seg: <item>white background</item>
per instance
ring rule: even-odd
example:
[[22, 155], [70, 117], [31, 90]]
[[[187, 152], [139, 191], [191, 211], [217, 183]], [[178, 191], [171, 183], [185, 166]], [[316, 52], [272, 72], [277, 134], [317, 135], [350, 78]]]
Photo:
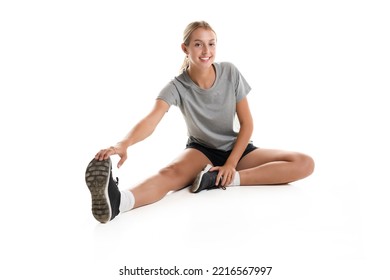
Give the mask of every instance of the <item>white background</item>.
[[[127, 279], [117, 273], [122, 266], [200, 268], [212, 270], [212, 266], [274, 266], [269, 279], [356, 279], [367, 277], [374, 279], [388, 279], [389, 247], [389, 163], [388, 102], [390, 69], [390, 10], [383, 1], [156, 1], [2, 1], [0, 5], [0, 57], [1, 191], [1, 279]], [[90, 212], [90, 197], [84, 182], [85, 167], [98, 150], [116, 143], [148, 112], [161, 88], [178, 73], [184, 56], [180, 48], [182, 32], [187, 24], [195, 20], [207, 20], [219, 35], [217, 61], [231, 61], [238, 67], [254, 90], [248, 96], [255, 122], [254, 141], [259, 147], [295, 150], [309, 154], [316, 160], [316, 170], [312, 176], [289, 186], [232, 188], [227, 191], [203, 192], [196, 196], [185, 190], [170, 195], [160, 202], [125, 214], [106, 225], [97, 224]], [[129, 159], [120, 170], [114, 170], [122, 188], [128, 188], [165, 165], [183, 150], [186, 139], [186, 131], [178, 109], [172, 107], [151, 138], [129, 149]], [[215, 279], [210, 275], [201, 277], [176, 276], [177, 279]], [[254, 276], [230, 276], [229, 279], [259, 279]]]

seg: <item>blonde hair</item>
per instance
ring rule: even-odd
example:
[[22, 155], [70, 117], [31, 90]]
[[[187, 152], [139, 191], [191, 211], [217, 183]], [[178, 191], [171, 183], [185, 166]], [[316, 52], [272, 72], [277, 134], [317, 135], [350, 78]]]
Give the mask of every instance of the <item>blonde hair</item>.
[[[204, 21], [196, 21], [189, 24], [188, 24], [183, 33], [183, 41], [184, 45], [188, 46], [190, 42], [190, 37], [193, 32], [194, 31], [199, 28], [203, 28], [207, 30], [210, 30], [216, 34], [212, 27], [206, 22]], [[186, 56], [181, 67], [180, 72], [181, 73], [186, 70], [189, 66], [189, 61], [187, 56]]]

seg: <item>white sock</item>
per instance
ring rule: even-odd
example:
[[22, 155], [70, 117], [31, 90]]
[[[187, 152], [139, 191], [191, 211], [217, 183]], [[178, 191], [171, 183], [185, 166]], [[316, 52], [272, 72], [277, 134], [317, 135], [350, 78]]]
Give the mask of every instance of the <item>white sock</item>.
[[240, 184], [240, 176], [238, 171], [236, 171], [233, 182], [232, 183], [227, 185], [228, 186], [239, 186]]
[[133, 193], [129, 190], [121, 190], [120, 193], [121, 193], [121, 197], [120, 201], [119, 210], [121, 213], [131, 210], [134, 206], [135, 202], [135, 199]]

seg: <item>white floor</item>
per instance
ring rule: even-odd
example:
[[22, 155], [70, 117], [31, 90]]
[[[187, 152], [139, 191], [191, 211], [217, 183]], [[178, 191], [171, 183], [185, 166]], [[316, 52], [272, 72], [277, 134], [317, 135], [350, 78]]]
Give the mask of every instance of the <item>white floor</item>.
[[[84, 167], [80, 163], [69, 169], [71, 176], [53, 179], [64, 171], [57, 173], [41, 186], [44, 190], [38, 203], [24, 199], [25, 205], [17, 205], [4, 220], [9, 222], [3, 239], [8, 258], [13, 261], [6, 269], [20, 276], [36, 275], [43, 277], [53, 276], [57, 279], [68, 279], [76, 276], [85, 279], [122, 279], [118, 271], [125, 266], [129, 268], [201, 268], [206, 276], [193, 278], [212, 279], [213, 267], [258, 266], [273, 267], [269, 279], [346, 279], [372, 276], [376, 279], [386, 279], [383, 275], [389, 275], [385, 266], [389, 259], [387, 254], [383, 254], [389, 247], [387, 236], [389, 228], [386, 214], [377, 210], [388, 210], [387, 197], [377, 197], [374, 204], [358, 180], [346, 179], [327, 179], [319, 163], [315, 174], [306, 179], [289, 185], [277, 186], [234, 187], [226, 190], [205, 191], [195, 195], [186, 189], [170, 194], [160, 202], [122, 214], [108, 224], [98, 224], [91, 215], [89, 193], [83, 181]], [[232, 279], [252, 279], [249, 277], [228, 276]], [[31, 190], [26, 196], [33, 195], [35, 190]], [[370, 185], [373, 190], [381, 185]], [[59, 194], [54, 188], [63, 190]], [[161, 279], [156, 276], [147, 279]], [[126, 175], [122, 181], [126, 184]]]

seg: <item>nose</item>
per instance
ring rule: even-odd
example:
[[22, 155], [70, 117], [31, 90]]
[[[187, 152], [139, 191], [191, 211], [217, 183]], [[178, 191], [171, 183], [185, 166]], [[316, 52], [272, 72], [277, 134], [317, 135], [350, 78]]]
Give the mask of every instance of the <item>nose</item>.
[[208, 46], [206, 45], [204, 45], [202, 51], [203, 54], [207, 54], [208, 52]]

